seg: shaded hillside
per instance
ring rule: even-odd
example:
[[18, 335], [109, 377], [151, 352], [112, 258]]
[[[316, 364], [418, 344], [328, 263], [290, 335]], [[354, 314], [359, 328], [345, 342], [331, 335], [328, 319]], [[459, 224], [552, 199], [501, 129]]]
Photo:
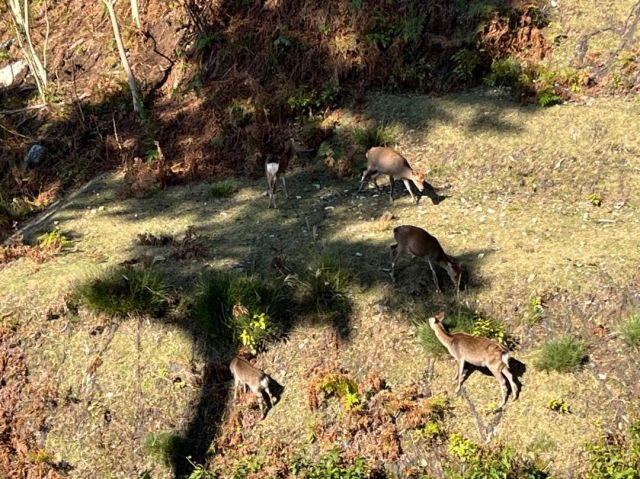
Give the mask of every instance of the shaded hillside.
[[[295, 119], [298, 132], [316, 149], [332, 128], [322, 123], [327, 108], [357, 104], [361, 92], [374, 88], [428, 92], [441, 92], [479, 83], [494, 59], [512, 54], [533, 60], [545, 58], [550, 46], [540, 31], [549, 21], [535, 3], [505, 0], [491, 3], [480, 1], [403, 2], [398, 5], [383, 1], [279, 2], [145, 2], [140, 31], [132, 23], [127, 1], [117, 4], [122, 33], [132, 67], [143, 92], [147, 120], [141, 124], [132, 116], [128, 89], [121, 70], [108, 15], [100, 2], [72, 1], [32, 6], [33, 42], [41, 48], [45, 43], [46, 21], [50, 26], [47, 55], [50, 84], [49, 107], [2, 116], [0, 175], [0, 227], [6, 230], [13, 222], [55, 201], [60, 192], [102, 170], [132, 163], [136, 157], [149, 162], [165, 159], [167, 165], [134, 166], [131, 174], [154, 187], [195, 178], [212, 178], [233, 172], [259, 174], [263, 156], [277, 151]], [[17, 110], [40, 103], [27, 80], [0, 96], [2, 110]], [[35, 168], [21, 169], [24, 155], [35, 142], [46, 148], [46, 159]], [[15, 41], [0, 61], [2, 66], [21, 56]], [[11, 39], [11, 29], [3, 30], [1, 42]], [[10, 24], [6, 11], [2, 21]]]

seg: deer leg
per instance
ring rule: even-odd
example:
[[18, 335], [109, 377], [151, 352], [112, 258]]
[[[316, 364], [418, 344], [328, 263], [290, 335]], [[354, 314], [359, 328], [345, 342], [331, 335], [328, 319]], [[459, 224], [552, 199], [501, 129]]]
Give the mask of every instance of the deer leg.
[[393, 176], [389, 175], [390, 187], [390, 200], [392, 203], [393, 199], [393, 193], [395, 178], [394, 180]]
[[286, 186], [285, 176], [284, 175], [280, 178], [282, 179], [283, 186], [285, 193], [286, 198], [289, 198], [288, 192]]
[[267, 375], [261, 380], [261, 384], [264, 390], [267, 394], [272, 405], [275, 404], [275, 397], [271, 392], [269, 388], [270, 379]]
[[391, 246], [391, 271], [390, 275], [394, 283], [396, 282], [395, 271], [395, 266], [398, 259], [405, 251], [403, 247], [401, 247], [399, 243]]
[[518, 389], [516, 386], [515, 382], [514, 382], [512, 374], [508, 366], [505, 366], [502, 371], [502, 375], [503, 373], [507, 378], [511, 386], [514, 397], [513, 399], [514, 401], [518, 399], [519, 393]]
[[409, 180], [405, 179], [404, 178], [403, 182], [411, 197], [413, 202], [418, 205], [418, 201], [414, 195], [411, 188]]
[[506, 404], [507, 400], [508, 392], [505, 379], [500, 368], [494, 366], [489, 368], [491, 372], [499, 383], [501, 389], [502, 395], [502, 401], [498, 408], [498, 409], [502, 409], [502, 407]]
[[234, 376], [234, 402], [237, 398], [237, 389], [239, 381], [237, 377]]
[[379, 194], [380, 190], [379, 185], [377, 183], [377, 174], [375, 174], [372, 178], [372, 180], [376, 189], [376, 190]]
[[362, 176], [360, 186], [358, 190], [356, 191], [360, 192], [362, 189], [364, 185], [364, 183], [367, 179], [370, 173], [371, 173], [369, 169], [368, 169], [364, 171]]
[[277, 182], [277, 177], [273, 176], [269, 176], [268, 181], [269, 204], [269, 209], [273, 205], [274, 209], [277, 208], [276, 204]]
[[440, 290], [439, 284], [434, 266], [432, 265], [431, 261], [427, 260], [427, 261], [432, 272], [433, 277], [436, 287], [436, 291], [440, 293], [441, 293], [441, 288]]
[[458, 365], [456, 377], [455, 376], [454, 381], [457, 377], [458, 381], [457, 387], [455, 391], [457, 393], [459, 392], [462, 384], [463, 378], [463, 374], [465, 363], [464, 359], [461, 358]]

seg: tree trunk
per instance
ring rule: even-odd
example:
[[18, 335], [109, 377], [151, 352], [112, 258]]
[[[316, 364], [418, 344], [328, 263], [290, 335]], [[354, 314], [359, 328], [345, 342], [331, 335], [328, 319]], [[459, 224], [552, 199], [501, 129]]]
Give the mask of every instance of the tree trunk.
[[[28, 0], [24, 0], [24, 7], [21, 9], [19, 0], [9, 0], [9, 4], [12, 12], [12, 18], [16, 32], [16, 37], [21, 48], [26, 62], [30, 68], [42, 100], [46, 102], [47, 80], [46, 68], [38, 56], [33, 45], [31, 38], [29, 20], [29, 7]], [[47, 24], [43, 54], [46, 59], [46, 51], [48, 36], [48, 19], [45, 16]]]
[[133, 108], [136, 113], [140, 113], [140, 101], [138, 97], [136, 81], [131, 71], [122, 40], [118, 25], [114, 6], [117, 0], [102, 0], [108, 9], [120, 57], [123, 68], [127, 76], [133, 100]]

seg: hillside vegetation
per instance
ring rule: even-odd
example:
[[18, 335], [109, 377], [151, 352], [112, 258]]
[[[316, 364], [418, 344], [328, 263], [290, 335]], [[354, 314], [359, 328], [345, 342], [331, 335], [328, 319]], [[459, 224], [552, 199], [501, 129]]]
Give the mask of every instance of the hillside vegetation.
[[[639, 5], [629, 1], [594, 9], [582, 2], [562, 2], [557, 8], [533, 2], [325, 2], [321, 5], [297, 2], [150, 3], [144, 4], [142, 32], [130, 25], [127, 2], [117, 3], [130, 60], [144, 93], [146, 118], [135, 117], [112, 44], [109, 20], [96, 2], [49, 5], [51, 72], [59, 72], [49, 108], [2, 116], [0, 213], [9, 238], [0, 249], [0, 477], [237, 477], [378, 478], [382, 477], [637, 478], [640, 466], [638, 261], [640, 175], [635, 24]], [[493, 338], [509, 346], [520, 397], [499, 411], [500, 388], [487, 371], [471, 368], [459, 395], [451, 381], [456, 366], [428, 329], [427, 319], [443, 310], [447, 327]], [[415, 206], [399, 183], [391, 204], [385, 178], [357, 193], [366, 147], [387, 142], [402, 152], [438, 191]], [[428, 229], [463, 266], [462, 289], [458, 292], [443, 269], [438, 271], [442, 294], [436, 293], [429, 267], [419, 258], [401, 257], [395, 284], [389, 276], [394, 226], [412, 224]], [[252, 363], [272, 375], [279, 398], [263, 421], [253, 394], [234, 394], [228, 362], [242, 348], [253, 353]], [[278, 152], [291, 134], [312, 150], [298, 155], [286, 176], [290, 198], [278, 193], [278, 209], [267, 209], [263, 161]], [[3, 109], [19, 109], [39, 101], [20, 87], [2, 94]], [[36, 141], [48, 150], [44, 163], [21, 168], [25, 149]], [[36, 4], [33, 25], [42, 27], [44, 5]]]

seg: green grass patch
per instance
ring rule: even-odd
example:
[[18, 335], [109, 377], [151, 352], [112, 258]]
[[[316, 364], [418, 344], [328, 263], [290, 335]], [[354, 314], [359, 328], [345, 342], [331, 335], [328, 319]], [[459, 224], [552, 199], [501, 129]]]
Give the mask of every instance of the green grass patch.
[[535, 364], [538, 369], [545, 371], [570, 372], [575, 371], [581, 364], [585, 356], [584, 350], [582, 344], [575, 338], [568, 336], [552, 339], [544, 345], [538, 359]]
[[382, 125], [377, 125], [375, 123], [365, 127], [356, 127], [351, 133], [351, 138], [354, 143], [365, 150], [365, 151], [376, 146], [389, 146], [397, 142], [397, 135], [393, 128]]
[[307, 312], [315, 312], [321, 314], [350, 310], [349, 292], [353, 282], [352, 272], [335, 256], [328, 253], [315, 258], [308, 267], [306, 274], [301, 280], [290, 276], [286, 280], [298, 291], [303, 309]]
[[177, 460], [185, 458], [188, 454], [190, 445], [188, 440], [175, 434], [168, 432], [153, 434], [147, 435], [143, 441], [143, 447], [146, 453], [151, 456], [155, 460], [167, 466], [169, 466]]
[[621, 326], [621, 333], [623, 338], [628, 345], [636, 348], [640, 347], [640, 311], [634, 311], [629, 317]]
[[79, 284], [74, 290], [79, 302], [95, 312], [108, 314], [114, 316], [123, 317], [147, 314], [154, 317], [160, 316], [165, 312], [167, 304], [166, 299], [166, 287], [158, 276], [152, 270], [127, 267], [121, 268], [115, 267], [107, 270], [98, 276]]
[[224, 198], [232, 196], [238, 189], [238, 184], [234, 178], [229, 177], [219, 181], [212, 183], [210, 190], [213, 197], [218, 198]]
[[284, 328], [290, 312], [287, 308], [287, 296], [282, 285], [269, 284], [257, 276], [248, 277], [214, 272], [206, 276], [199, 285], [197, 296], [191, 311], [191, 317], [209, 334], [216, 338], [243, 345], [255, 351], [264, 342], [280, 335]]

